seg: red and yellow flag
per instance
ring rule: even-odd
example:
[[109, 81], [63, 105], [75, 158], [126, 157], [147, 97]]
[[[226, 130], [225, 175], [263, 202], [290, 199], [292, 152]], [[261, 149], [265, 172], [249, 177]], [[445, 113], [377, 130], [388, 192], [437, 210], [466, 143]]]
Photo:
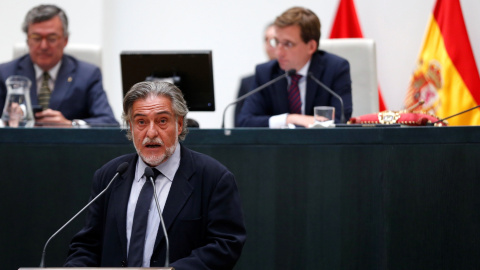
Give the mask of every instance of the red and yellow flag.
[[[465, 25], [459, 0], [437, 0], [434, 10], [429, 22], [424, 41], [418, 60], [417, 67], [412, 76], [409, 88], [405, 101], [405, 108], [432, 113], [442, 119], [476, 106], [480, 103], [480, 78]], [[480, 125], [480, 109], [476, 109], [466, 113], [447, 120], [449, 125]]]
[[[363, 38], [363, 34], [360, 26], [354, 2], [353, 0], [340, 0], [338, 8], [336, 15], [329, 38]], [[378, 87], [379, 107], [380, 111], [386, 110], [386, 108], [381, 92], [380, 86]]]

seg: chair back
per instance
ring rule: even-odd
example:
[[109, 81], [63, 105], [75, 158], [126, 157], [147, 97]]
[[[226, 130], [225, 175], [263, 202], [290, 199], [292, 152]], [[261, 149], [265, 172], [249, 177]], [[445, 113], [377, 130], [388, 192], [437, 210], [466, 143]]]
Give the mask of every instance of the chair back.
[[[102, 69], [102, 56], [101, 47], [96, 45], [86, 44], [81, 44], [69, 43], [65, 48], [64, 53], [72, 56], [78, 59], [95, 65]], [[28, 47], [25, 42], [21, 43], [14, 44], [13, 51], [13, 57], [14, 59], [28, 53]]]
[[379, 111], [378, 86], [376, 60], [376, 50], [375, 43], [372, 39], [356, 38], [344, 38], [340, 39], [320, 39], [320, 49], [332, 53], [348, 60], [350, 64], [350, 70], [352, 82], [352, 95], [353, 109], [352, 116], [358, 116], [366, 114], [375, 113]]

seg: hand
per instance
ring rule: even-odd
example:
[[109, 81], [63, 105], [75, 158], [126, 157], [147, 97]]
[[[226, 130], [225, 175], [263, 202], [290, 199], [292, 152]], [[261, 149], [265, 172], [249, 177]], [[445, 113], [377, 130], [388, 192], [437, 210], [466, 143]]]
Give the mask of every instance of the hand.
[[294, 114], [288, 114], [287, 117], [287, 124], [293, 124], [297, 126], [302, 126], [307, 128], [315, 122], [314, 119], [314, 117], [310, 115]]
[[330, 119], [327, 118], [323, 116], [317, 116], [317, 119], [315, 119], [319, 122], [322, 122], [330, 120]]
[[37, 125], [38, 124], [44, 126], [72, 126], [72, 121], [66, 119], [60, 111], [58, 111], [50, 109], [46, 109], [46, 110], [39, 112], [38, 111], [35, 115], [36, 120], [35, 120]]
[[21, 107], [18, 103], [14, 102], [13, 101], [7, 110], [7, 111], [9, 115], [8, 125], [11, 127], [18, 127], [21, 120], [24, 116], [24, 113]]

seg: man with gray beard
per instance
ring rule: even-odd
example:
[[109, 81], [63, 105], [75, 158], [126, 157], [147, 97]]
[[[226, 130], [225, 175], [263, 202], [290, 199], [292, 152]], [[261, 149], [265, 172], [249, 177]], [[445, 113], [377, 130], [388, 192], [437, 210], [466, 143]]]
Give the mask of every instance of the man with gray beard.
[[[126, 95], [123, 104], [123, 118], [128, 126], [127, 137], [132, 140], [137, 153], [125, 155], [114, 159], [103, 166], [94, 175], [91, 199], [104, 190], [116, 172], [119, 165], [128, 161], [128, 168], [104, 194], [90, 206], [85, 227], [72, 239], [65, 267], [155, 267], [164, 266], [166, 251], [166, 243], [155, 202], [151, 195], [145, 196], [144, 189], [151, 185], [144, 174], [146, 168], [157, 172], [155, 186], [170, 245], [169, 256], [170, 266], [178, 270], [185, 269], [232, 269], [239, 258], [246, 238], [246, 234], [239, 194], [233, 174], [217, 161], [212, 158], [188, 149], [179, 143], [184, 140], [187, 133], [185, 121], [188, 110], [186, 103], [180, 90], [172, 84], [163, 82], [143, 82], [135, 84]], [[146, 197], [149, 209], [143, 222], [139, 222], [137, 211]], [[142, 234], [138, 233], [138, 228], [144, 226]]]

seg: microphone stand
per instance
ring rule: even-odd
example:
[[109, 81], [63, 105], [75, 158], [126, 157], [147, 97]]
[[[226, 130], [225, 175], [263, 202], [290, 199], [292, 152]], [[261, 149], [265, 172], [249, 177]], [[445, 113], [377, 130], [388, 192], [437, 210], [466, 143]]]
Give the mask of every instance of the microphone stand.
[[95, 201], [104, 194], [116, 178], [126, 170], [128, 166], [128, 162], [124, 162], [118, 166], [116, 174], [114, 176], [103, 191], [101, 192], [85, 206], [76, 214], [69, 220], [48, 239], [44, 246], [42, 253], [40, 265], [40, 268], [45, 268], [45, 261], [46, 249], [50, 241], [69, 224], [79, 215], [86, 209]]
[[284, 74], [272, 80], [253, 90], [243, 95], [234, 101], [228, 104], [225, 108], [223, 112], [222, 119], [222, 123], [221, 128], [224, 129], [225, 125], [225, 114], [228, 107], [237, 103], [258, 92], [284, 78], [288, 76], [291, 76], [296, 74], [296, 70], [295, 69], [291, 69]]
[[428, 124], [426, 125], [432, 126], [440, 122], [442, 122], [455, 116], [458, 116], [459, 115], [467, 112], [480, 107], [480, 105], [478, 105], [476, 106], [471, 108], [460, 112], [458, 113], [447, 117], [434, 122], [430, 124]]
[[340, 101], [341, 105], [341, 117], [340, 121], [342, 124], [346, 122], [345, 119], [344, 112], [344, 108], [343, 99], [336, 93], [316, 78], [315, 78], [311, 72], [310, 73], [309, 71], [308, 76], [318, 84], [324, 88], [328, 92], [334, 96]]
[[153, 171], [150, 167], [146, 167], [145, 170], [145, 174], [150, 181], [153, 187], [153, 192], [157, 210], [160, 218], [161, 224], [165, 239], [166, 243], [166, 250], [165, 267], [169, 267], [169, 239], [167, 233], [167, 232], [161, 211], [160, 205], [159, 203], [155, 185], [153, 178]]

